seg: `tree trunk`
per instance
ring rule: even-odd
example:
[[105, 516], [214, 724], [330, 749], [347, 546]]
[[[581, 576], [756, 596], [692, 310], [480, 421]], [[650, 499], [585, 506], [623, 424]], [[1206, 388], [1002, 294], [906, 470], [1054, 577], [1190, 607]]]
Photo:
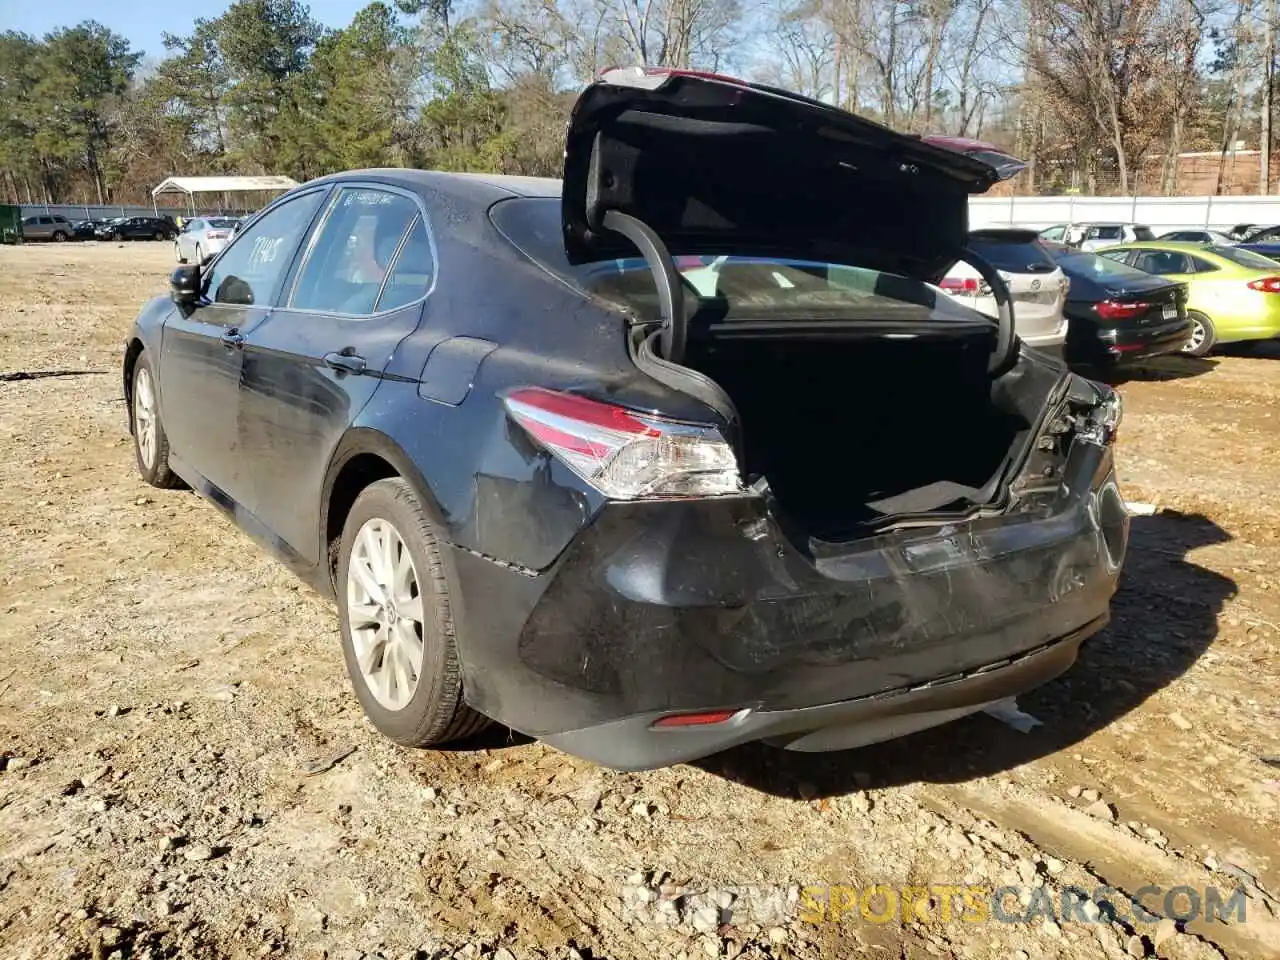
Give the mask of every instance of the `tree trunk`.
[[1275, 53], [1275, 30], [1276, 0], [1268, 0], [1264, 29], [1265, 33], [1263, 76], [1263, 84], [1260, 126], [1260, 194], [1265, 195], [1269, 194], [1270, 179], [1270, 163], [1272, 144], [1272, 111]]
[[1227, 151], [1232, 148], [1236, 135], [1243, 96], [1244, 69], [1247, 35], [1245, 24], [1251, 11], [1251, 0], [1241, 0], [1237, 9], [1233, 30], [1235, 38], [1235, 61], [1232, 68], [1227, 109], [1223, 129], [1223, 137], [1220, 155], [1220, 162], [1215, 185], [1215, 195], [1221, 195], [1226, 168]]

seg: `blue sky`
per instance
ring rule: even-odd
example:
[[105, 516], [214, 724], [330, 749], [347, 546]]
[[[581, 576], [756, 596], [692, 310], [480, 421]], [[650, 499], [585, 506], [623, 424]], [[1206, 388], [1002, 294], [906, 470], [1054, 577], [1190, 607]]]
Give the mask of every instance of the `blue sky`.
[[[194, 20], [200, 17], [212, 18], [221, 14], [232, 0], [116, 0], [110, 3], [99, 0], [0, 0], [0, 30], [16, 30], [39, 36], [59, 27], [73, 25], [87, 19], [95, 20], [128, 38], [135, 50], [142, 49], [149, 58], [157, 59], [165, 55], [161, 37], [164, 32], [184, 34], [189, 31]], [[309, 5], [312, 16], [325, 25], [338, 27], [346, 25], [357, 11], [367, 4], [370, 0], [310, 0]]]

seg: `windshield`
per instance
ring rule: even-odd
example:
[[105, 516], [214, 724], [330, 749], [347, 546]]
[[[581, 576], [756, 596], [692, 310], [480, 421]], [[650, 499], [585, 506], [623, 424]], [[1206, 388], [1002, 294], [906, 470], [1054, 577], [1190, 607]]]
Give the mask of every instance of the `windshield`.
[[[963, 307], [935, 287], [916, 280], [856, 266], [798, 259], [733, 256], [686, 256], [672, 250], [672, 257], [689, 293], [719, 303], [721, 316], [779, 319], [788, 318], [814, 319], [831, 317], [903, 321], [938, 320], [991, 323], [990, 319]], [[658, 297], [653, 279], [642, 257], [612, 259], [573, 267], [565, 258], [559, 198], [525, 197], [501, 201], [491, 209], [491, 220], [509, 241], [538, 264], [585, 293], [608, 300], [647, 319], [657, 317]]]
[[1074, 279], [1094, 280], [1103, 283], [1121, 281], [1146, 280], [1152, 278], [1150, 274], [1104, 256], [1100, 256], [1085, 252], [1074, 252], [1056, 257], [1058, 264], [1068, 276]]
[[1209, 246], [1205, 250], [1245, 268], [1273, 271], [1276, 269], [1276, 262], [1257, 253], [1231, 246]]
[[209, 228], [218, 229], [229, 229], [235, 225], [238, 221], [232, 218], [211, 218], [206, 221]]

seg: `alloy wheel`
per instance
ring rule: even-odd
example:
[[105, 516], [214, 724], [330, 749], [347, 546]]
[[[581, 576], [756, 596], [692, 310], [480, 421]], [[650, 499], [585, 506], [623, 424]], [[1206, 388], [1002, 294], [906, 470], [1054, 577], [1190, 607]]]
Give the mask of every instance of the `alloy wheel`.
[[1207, 335], [1206, 329], [1202, 321], [1193, 318], [1193, 328], [1189, 339], [1182, 347], [1182, 352], [1194, 352], [1202, 348]]
[[155, 392], [150, 371], [145, 367], [139, 367], [134, 387], [133, 406], [135, 434], [142, 462], [147, 469], [154, 468], [157, 448], [157, 422]]
[[417, 572], [409, 549], [393, 525], [382, 518], [371, 518], [361, 527], [354, 540], [348, 565], [346, 587], [351, 639], [359, 671], [372, 696], [385, 709], [399, 711], [409, 704], [418, 686], [422, 670], [424, 605]]

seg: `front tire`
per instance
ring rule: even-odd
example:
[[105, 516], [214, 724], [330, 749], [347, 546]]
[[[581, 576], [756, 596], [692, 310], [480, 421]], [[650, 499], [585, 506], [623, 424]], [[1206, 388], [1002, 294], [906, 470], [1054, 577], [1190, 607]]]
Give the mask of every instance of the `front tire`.
[[344, 657], [351, 682], [365, 712], [379, 732], [403, 746], [427, 747], [468, 737], [485, 728], [491, 721], [467, 706], [463, 698], [461, 668], [457, 650], [448, 576], [435, 532], [410, 484], [399, 477], [374, 482], [358, 496], [346, 520], [339, 549], [337, 591]]
[[137, 359], [133, 372], [131, 399], [131, 417], [137, 468], [142, 479], [154, 487], [172, 489], [181, 485], [181, 481], [169, 467], [169, 448], [160, 415], [154, 374], [144, 351]]
[[124, 238], [122, 234], [118, 232], [115, 232], [111, 234], [111, 239], [116, 242], [122, 242]]
[[1217, 341], [1215, 328], [1210, 318], [1206, 315], [1197, 311], [1188, 311], [1188, 318], [1193, 320], [1194, 325], [1190, 339], [1182, 348], [1182, 353], [1195, 357], [1204, 357], [1212, 350]]

